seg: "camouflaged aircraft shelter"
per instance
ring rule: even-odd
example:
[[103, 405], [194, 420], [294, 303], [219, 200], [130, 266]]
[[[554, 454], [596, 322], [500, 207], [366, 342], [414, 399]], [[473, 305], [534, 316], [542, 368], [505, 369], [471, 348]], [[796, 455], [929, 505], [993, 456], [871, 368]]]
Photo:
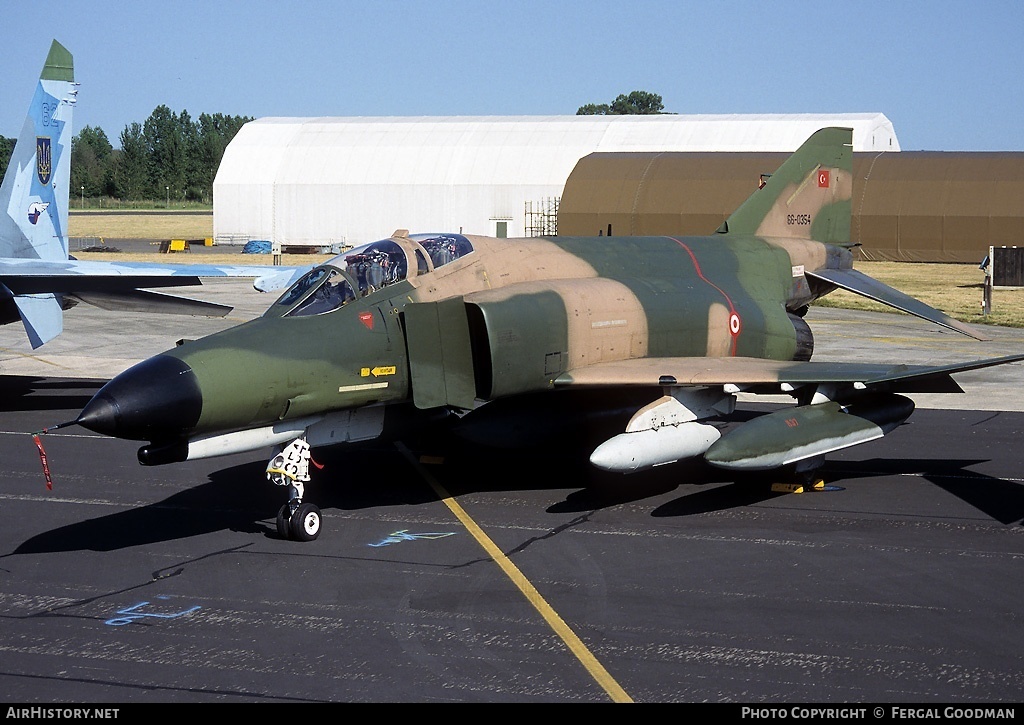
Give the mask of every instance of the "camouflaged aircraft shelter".
[[[417, 232], [460, 232], [503, 237], [551, 235], [562, 232], [558, 227], [558, 208], [567, 180], [579, 160], [593, 152], [793, 152], [819, 128], [834, 126], [853, 128], [854, 151], [900, 150], [892, 125], [882, 113], [838, 114], [589, 116], [508, 116], [261, 118], [244, 125], [227, 147], [213, 185], [215, 242], [220, 245], [266, 240], [286, 246], [359, 245], [389, 236], [396, 228]], [[596, 234], [593, 223], [581, 225]]]
[[[1024, 246], [1024, 152], [858, 152], [855, 147], [851, 238], [861, 243], [857, 256], [869, 260], [980, 263], [993, 246]], [[710, 233], [757, 188], [761, 174], [777, 169], [787, 154], [767, 153], [594, 153], [582, 159], [569, 177], [559, 205], [558, 232], [562, 235], [700, 235]]]

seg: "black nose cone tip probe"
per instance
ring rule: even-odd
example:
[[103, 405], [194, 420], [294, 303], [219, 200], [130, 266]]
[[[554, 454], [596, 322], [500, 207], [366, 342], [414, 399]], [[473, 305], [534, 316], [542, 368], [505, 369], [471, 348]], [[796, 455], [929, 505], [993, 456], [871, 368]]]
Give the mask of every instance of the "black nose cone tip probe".
[[101, 434], [129, 440], [170, 441], [181, 440], [198, 422], [202, 409], [202, 394], [193, 370], [184, 362], [175, 357], [160, 355], [144, 361], [128, 369], [104, 385], [83, 409], [76, 422], [83, 427]]

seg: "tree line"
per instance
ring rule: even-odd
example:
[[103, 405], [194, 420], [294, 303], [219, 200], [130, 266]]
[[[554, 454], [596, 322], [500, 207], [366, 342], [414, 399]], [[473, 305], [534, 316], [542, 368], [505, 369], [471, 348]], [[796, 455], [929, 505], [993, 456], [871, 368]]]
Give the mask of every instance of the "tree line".
[[[143, 201], [212, 204], [212, 185], [226, 147], [241, 127], [254, 118], [219, 114], [202, 114], [194, 121], [186, 110], [178, 114], [160, 104], [143, 124], [132, 122], [120, 134], [120, 148], [115, 150], [102, 128], [86, 126], [72, 139], [70, 182], [72, 193], [91, 199], [106, 198], [130, 202]], [[620, 95], [609, 104], [586, 104], [577, 110], [576, 115], [664, 114], [661, 95], [639, 90]], [[6, 171], [16, 140], [0, 136], [0, 168]]]
[[[159, 105], [144, 123], [132, 122], [120, 133], [120, 149], [114, 149], [102, 127], [85, 126], [72, 140], [70, 182], [72, 196], [80, 195], [90, 199], [107, 198], [130, 202], [143, 201], [211, 204], [214, 178], [227, 145], [239, 129], [253, 117], [203, 113], [195, 120], [185, 111], [176, 114], [164, 105]], [[16, 140], [0, 136], [0, 167], [6, 171]]]
[[663, 99], [661, 95], [644, 91], [638, 90], [625, 94], [619, 94], [611, 104], [586, 104], [578, 108], [576, 115], [648, 115], [664, 113]]

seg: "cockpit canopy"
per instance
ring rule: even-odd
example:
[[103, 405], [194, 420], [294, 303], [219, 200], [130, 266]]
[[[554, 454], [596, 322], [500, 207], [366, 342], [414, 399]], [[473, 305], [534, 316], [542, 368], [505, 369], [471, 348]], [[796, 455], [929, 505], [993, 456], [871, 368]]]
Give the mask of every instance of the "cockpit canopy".
[[403, 280], [409, 276], [410, 256], [415, 256], [416, 275], [427, 274], [472, 252], [473, 248], [469, 240], [461, 234], [419, 234], [400, 238], [410, 244], [402, 245], [392, 237], [348, 250], [309, 272], [292, 285], [265, 314], [276, 316], [305, 316], [323, 314]]
[[434, 269], [450, 263], [473, 251], [473, 247], [468, 239], [460, 234], [420, 234], [409, 237], [425, 250], [430, 258]]

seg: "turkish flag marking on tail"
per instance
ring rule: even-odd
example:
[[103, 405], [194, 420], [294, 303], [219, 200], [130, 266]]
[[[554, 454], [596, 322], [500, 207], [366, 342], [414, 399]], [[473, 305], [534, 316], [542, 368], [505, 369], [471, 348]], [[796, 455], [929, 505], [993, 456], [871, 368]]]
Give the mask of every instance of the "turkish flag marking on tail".
[[819, 188], [829, 188], [830, 184], [830, 171], [822, 169], [818, 173], [817, 184]]

